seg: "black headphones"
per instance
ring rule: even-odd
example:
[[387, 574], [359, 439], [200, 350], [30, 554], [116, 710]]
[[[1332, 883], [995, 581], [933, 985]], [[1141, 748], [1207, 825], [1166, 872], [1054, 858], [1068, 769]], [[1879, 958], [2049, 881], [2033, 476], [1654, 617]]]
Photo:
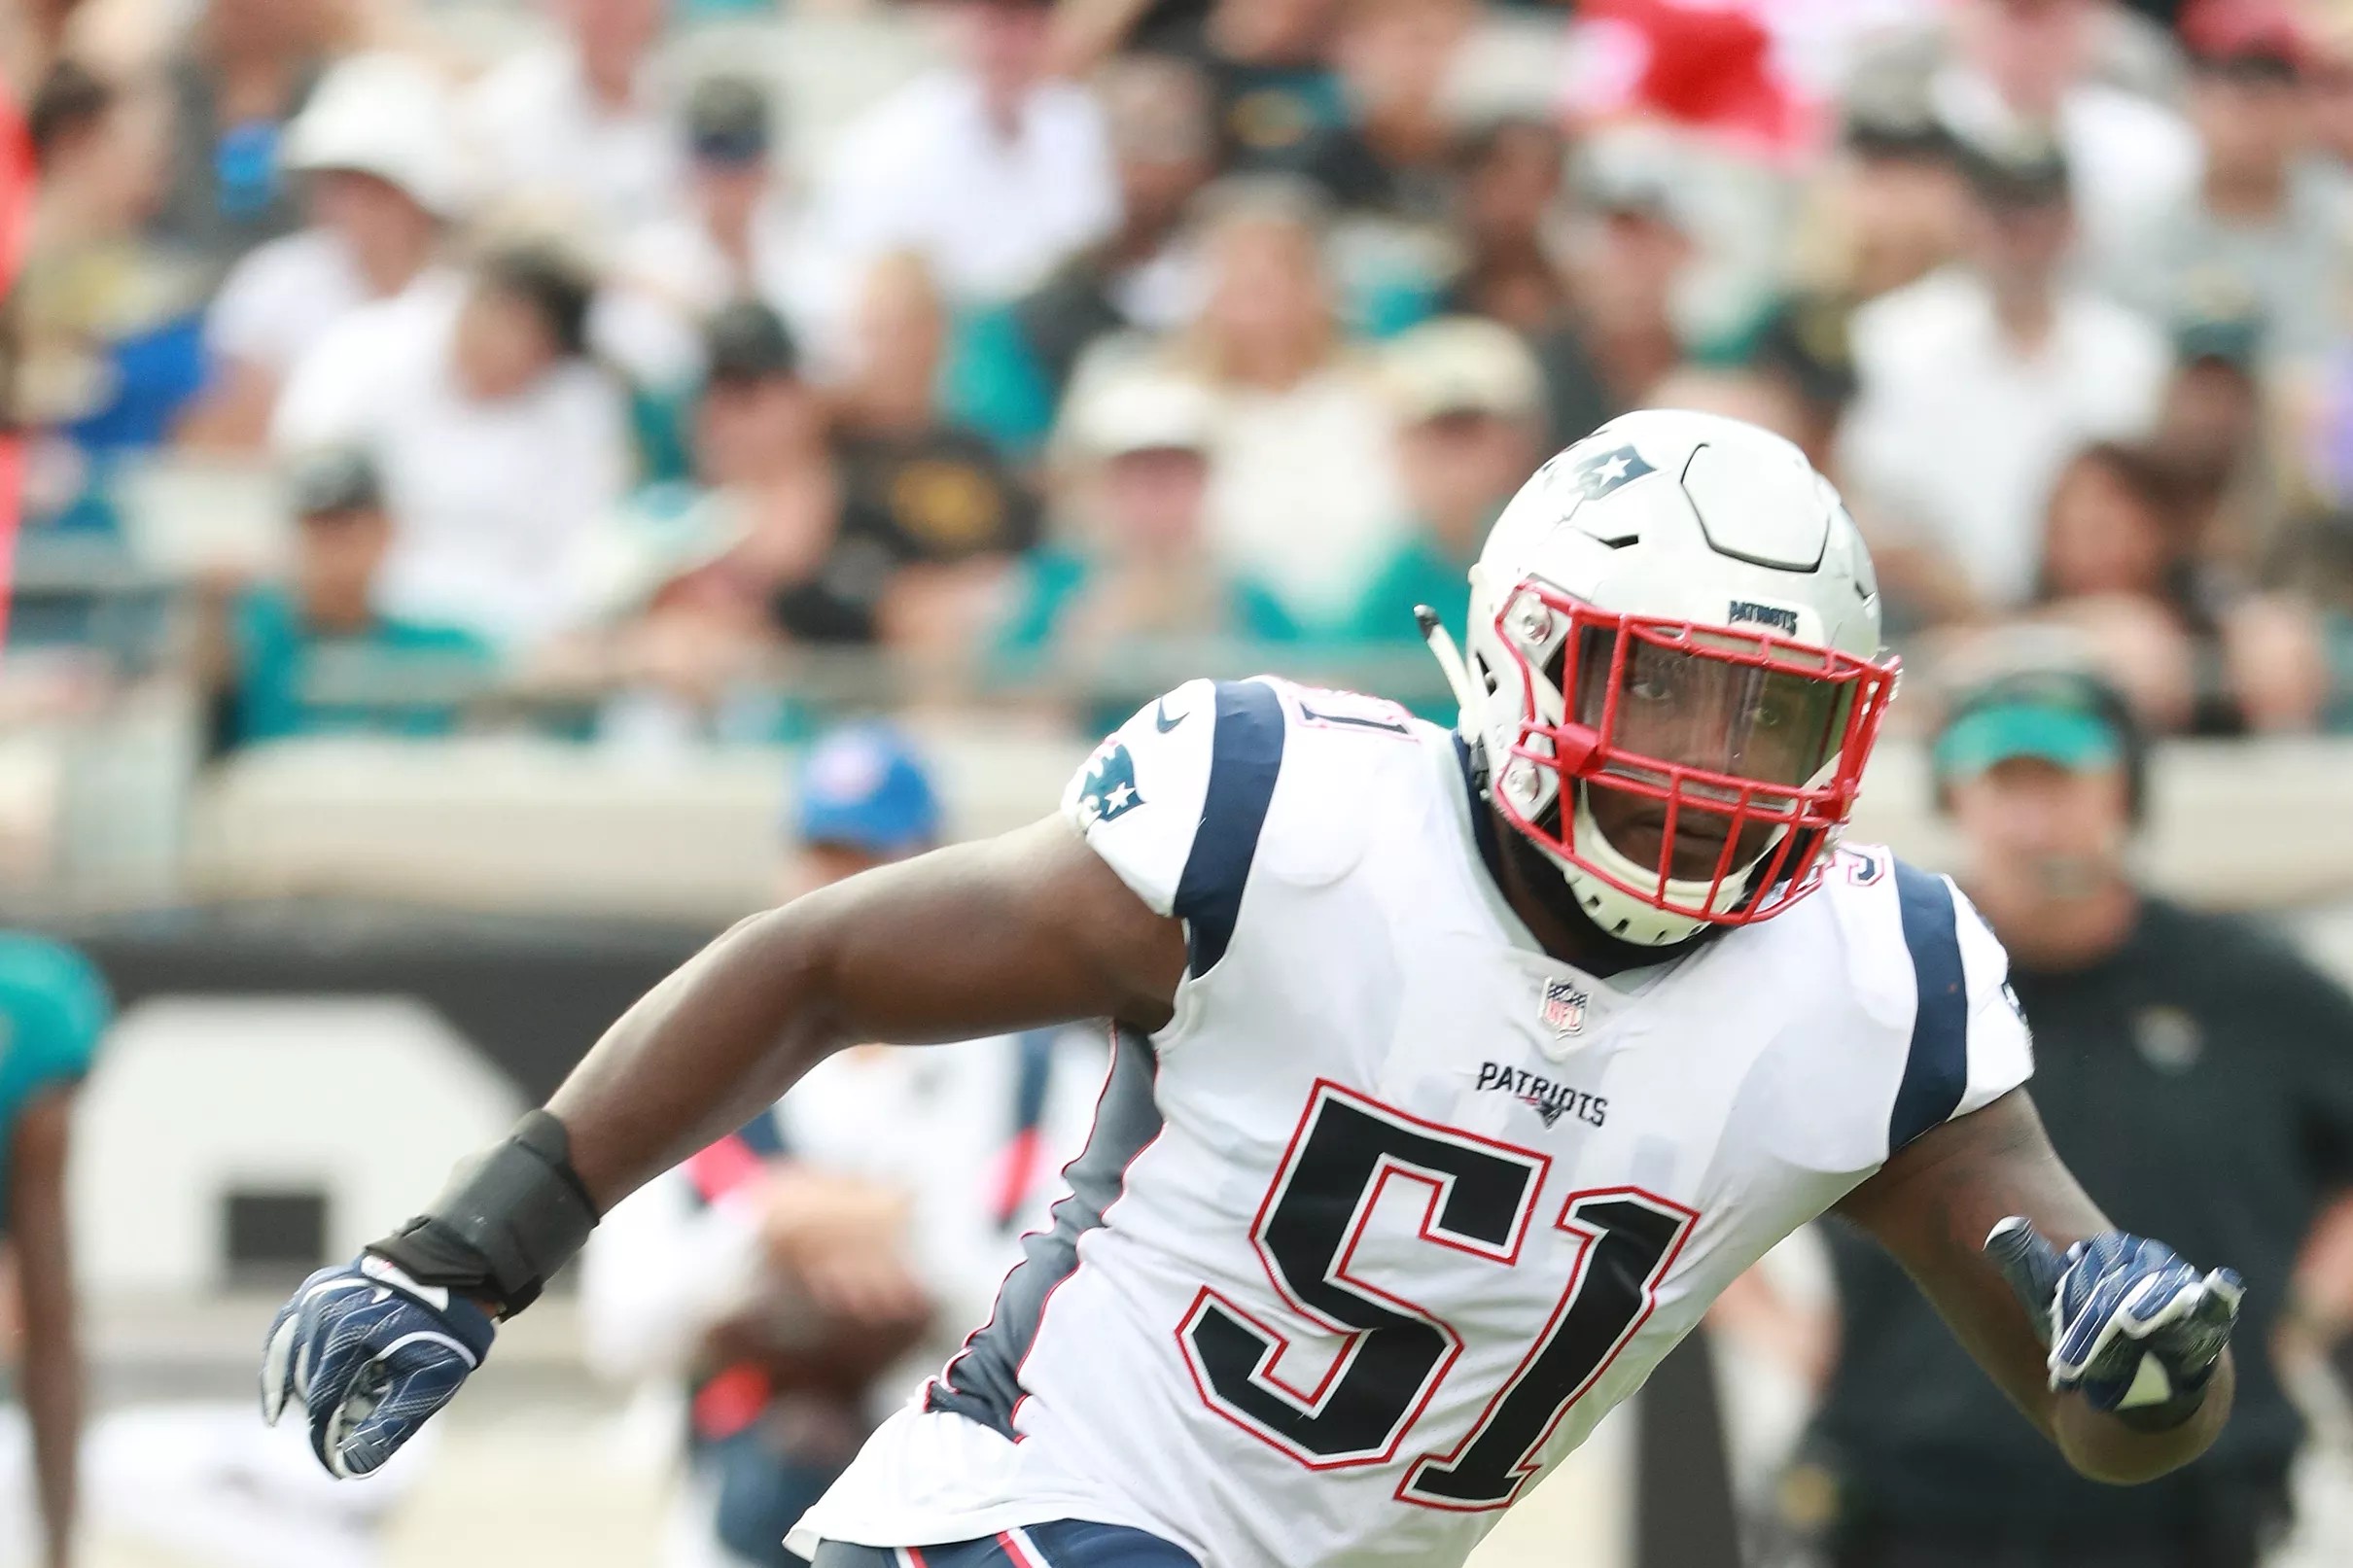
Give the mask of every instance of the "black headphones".
[[2146, 813], [2149, 736], [2123, 691], [2087, 664], [2053, 662], [2012, 665], [1955, 688], [1930, 741], [1935, 804], [1940, 812], [1950, 812], [1949, 791], [1943, 770], [1934, 763], [1934, 751], [1956, 725], [1975, 714], [1996, 707], [2017, 705], [2060, 709], [2090, 715], [2116, 736], [2126, 779], [2128, 821], [2138, 828]]

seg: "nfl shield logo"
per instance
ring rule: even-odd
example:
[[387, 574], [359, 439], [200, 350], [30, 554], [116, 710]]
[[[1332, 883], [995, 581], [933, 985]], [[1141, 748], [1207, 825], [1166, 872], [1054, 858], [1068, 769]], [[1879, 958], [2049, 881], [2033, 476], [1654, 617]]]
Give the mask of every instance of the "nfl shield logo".
[[1584, 1025], [1589, 996], [1582, 989], [1567, 981], [1554, 980], [1546, 982], [1540, 1008], [1540, 1020], [1558, 1038], [1577, 1034]]

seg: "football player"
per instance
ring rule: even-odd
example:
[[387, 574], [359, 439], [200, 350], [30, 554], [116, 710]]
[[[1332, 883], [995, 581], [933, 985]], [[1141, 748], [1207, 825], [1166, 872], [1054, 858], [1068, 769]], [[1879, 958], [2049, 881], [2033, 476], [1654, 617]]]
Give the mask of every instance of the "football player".
[[558, 1092], [421, 1213], [347, 1266], [314, 1274], [271, 1326], [263, 1376], [266, 1414], [298, 1407], [331, 1471], [365, 1474], [440, 1407], [615, 1201], [763, 1107], [843, 1041], [938, 1042], [1088, 1016], [1109, 1020], [1114, 1059], [1070, 1197], [1002, 1286], [993, 1319], [886, 1425], [790, 1539], [820, 1566], [1457, 1564], [1511, 1503], [1641, 1381], [1731, 1279], [1799, 1224], [1836, 1207], [1890, 1248], [2023, 1411], [2084, 1472], [2116, 1482], [2155, 1477], [2200, 1452], [2228, 1414], [2238, 1282], [2112, 1228], [2051, 1152], [2024, 1089], [2031, 1050], [1996, 941], [1949, 881], [1839, 840], [1896, 679], [1867, 552], [1834, 491], [1789, 443], [1731, 419], [1653, 410], [1616, 420], [1543, 467], [1504, 512], [1472, 573], [1467, 660], [1433, 636], [1462, 704], [1455, 734], [1384, 702], [1265, 679], [1177, 687], [1101, 745], [1051, 818], [849, 881], [742, 923], [624, 1015]]

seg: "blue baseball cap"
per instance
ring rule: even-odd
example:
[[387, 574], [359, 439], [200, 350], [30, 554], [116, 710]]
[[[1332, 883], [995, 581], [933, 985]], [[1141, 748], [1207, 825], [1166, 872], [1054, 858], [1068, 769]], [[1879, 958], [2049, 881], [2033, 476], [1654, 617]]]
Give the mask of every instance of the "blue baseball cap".
[[940, 805], [929, 778], [907, 739], [893, 726], [877, 722], [840, 728], [823, 736], [804, 757], [789, 824], [792, 835], [803, 843], [841, 845], [885, 857], [918, 853], [937, 842], [940, 828]]

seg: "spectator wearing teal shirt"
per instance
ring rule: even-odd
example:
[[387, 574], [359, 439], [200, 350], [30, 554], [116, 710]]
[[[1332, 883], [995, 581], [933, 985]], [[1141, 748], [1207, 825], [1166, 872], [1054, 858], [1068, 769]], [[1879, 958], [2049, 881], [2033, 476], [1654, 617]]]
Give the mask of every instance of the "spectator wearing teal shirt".
[[358, 453], [336, 450], [314, 453], [299, 462], [292, 476], [299, 523], [294, 576], [289, 585], [255, 588], [240, 598], [230, 615], [227, 733], [238, 745], [324, 731], [361, 729], [410, 735], [445, 734], [455, 723], [458, 695], [477, 682], [492, 657], [486, 645], [465, 631], [386, 615], [373, 603], [373, 584], [392, 537], [372, 467]]
[[1397, 337], [1386, 352], [1385, 371], [1399, 409], [1398, 457], [1414, 526], [1372, 579], [1359, 605], [1352, 631], [1362, 642], [1420, 642], [1413, 610], [1423, 603], [1438, 610], [1454, 637], [1461, 639], [1466, 577], [1493, 521], [1538, 462], [1547, 417], [1541, 369], [1517, 333], [1489, 320], [1461, 317], [1427, 322]]
[[29, 1425], [48, 1568], [63, 1568], [72, 1561], [84, 1372], [78, 1342], [65, 1191], [72, 1101], [113, 1013], [107, 987], [89, 962], [68, 948], [26, 934], [0, 932], [0, 1174], [5, 1184], [5, 1225], [16, 1261], [23, 1340], [18, 1385]]
[[[1017, 666], [1090, 671], [1103, 711], [1132, 712], [1139, 702], [1170, 684], [1151, 652], [1221, 638], [1290, 642], [1299, 630], [1273, 594], [1221, 569], [1203, 536], [1214, 404], [1206, 390], [1190, 379], [1141, 368], [1109, 372], [1076, 391], [1058, 440], [1064, 527], [1059, 540], [1024, 557], [1010, 613], [998, 632], [998, 653]], [[1136, 693], [1106, 693], [1123, 666], [1132, 670], [1139, 687]]]

